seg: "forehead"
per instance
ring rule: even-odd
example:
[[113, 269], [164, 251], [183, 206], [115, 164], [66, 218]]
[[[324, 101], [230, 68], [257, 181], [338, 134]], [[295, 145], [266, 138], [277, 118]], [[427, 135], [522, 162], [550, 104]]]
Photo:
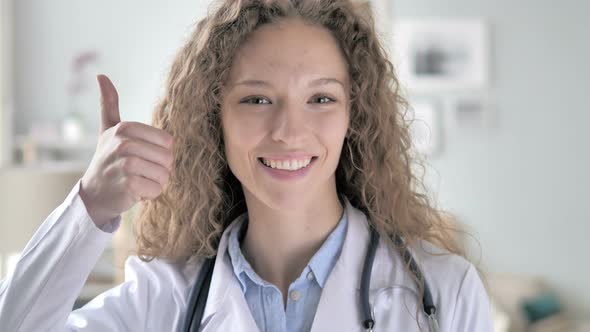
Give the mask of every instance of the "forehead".
[[278, 22], [264, 25], [253, 32], [235, 54], [228, 82], [232, 82], [245, 77], [251, 78], [265, 76], [269, 79], [288, 78], [299, 78], [303, 79], [308, 77], [329, 76], [348, 81], [347, 65], [338, 43], [329, 30], [320, 26], [306, 23], [298, 19], [289, 19]]

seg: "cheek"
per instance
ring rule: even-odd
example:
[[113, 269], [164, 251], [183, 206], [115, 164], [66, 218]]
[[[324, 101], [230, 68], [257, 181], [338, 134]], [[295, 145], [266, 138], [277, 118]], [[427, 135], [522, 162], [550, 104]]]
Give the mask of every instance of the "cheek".
[[225, 136], [231, 143], [231, 145], [236, 146], [243, 150], [248, 150], [254, 148], [257, 143], [260, 139], [261, 133], [263, 133], [263, 127], [254, 123], [250, 123], [243, 121], [231, 121], [227, 124]]
[[260, 140], [260, 136], [263, 131], [259, 124], [254, 121], [249, 121], [241, 116], [241, 118], [229, 112], [222, 117], [222, 123], [224, 135], [225, 151], [230, 167], [234, 173], [239, 172], [238, 168], [242, 167], [246, 167], [250, 152], [253, 151]]
[[328, 153], [334, 154], [339, 152], [341, 147], [348, 128], [348, 116], [344, 114], [335, 114], [332, 116], [326, 117], [319, 121], [314, 122], [318, 127], [317, 132], [319, 133], [324, 145], [329, 149]]

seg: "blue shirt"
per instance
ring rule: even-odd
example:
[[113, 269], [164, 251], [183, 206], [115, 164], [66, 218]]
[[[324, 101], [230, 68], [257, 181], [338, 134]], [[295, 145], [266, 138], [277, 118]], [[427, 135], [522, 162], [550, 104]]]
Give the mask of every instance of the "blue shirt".
[[310, 331], [321, 294], [327, 279], [340, 254], [347, 230], [347, 223], [346, 213], [344, 212], [337, 226], [330, 234], [297, 279], [289, 286], [286, 309], [284, 308], [282, 292], [276, 286], [262, 279], [252, 268], [241, 252], [239, 239], [241, 238], [243, 227], [248, 218], [242, 219], [241, 224], [233, 228], [229, 236], [228, 249], [234, 272], [239, 281], [252, 315], [260, 331], [285, 332], [293, 332]]

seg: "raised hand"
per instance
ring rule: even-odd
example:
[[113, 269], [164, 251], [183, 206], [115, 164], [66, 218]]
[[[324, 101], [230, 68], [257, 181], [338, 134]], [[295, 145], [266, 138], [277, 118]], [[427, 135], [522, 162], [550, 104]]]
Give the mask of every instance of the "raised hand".
[[165, 131], [139, 122], [121, 122], [120, 117], [117, 91], [108, 77], [100, 74], [97, 78], [101, 94], [101, 126], [99, 139], [95, 153], [88, 168], [82, 178], [80, 194], [90, 216], [94, 222], [99, 227], [111, 221], [130, 208], [140, 200], [156, 198], [161, 194], [168, 182], [173, 160], [172, 148], [173, 140], [172, 136]]

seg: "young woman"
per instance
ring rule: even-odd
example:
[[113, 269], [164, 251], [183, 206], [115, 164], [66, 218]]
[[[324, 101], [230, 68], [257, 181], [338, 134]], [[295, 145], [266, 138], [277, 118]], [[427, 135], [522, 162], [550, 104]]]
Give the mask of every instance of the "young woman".
[[[165, 94], [154, 115], [153, 126], [120, 121], [116, 89], [104, 75], [98, 77], [102, 95], [102, 127], [97, 151], [86, 173], [63, 203], [47, 219], [25, 249], [15, 271], [0, 287], [0, 325], [3, 331], [65, 330], [70, 331], [168, 331], [183, 329], [209, 331], [492, 331], [487, 295], [476, 270], [461, 254], [440, 212], [433, 208], [422, 193], [422, 183], [413, 173], [411, 145], [404, 114], [407, 104], [398, 92], [396, 75], [375, 33], [373, 22], [360, 6], [345, 0], [230, 0], [218, 2], [216, 8], [202, 20], [173, 63]], [[143, 200], [137, 224], [138, 255], [127, 259], [125, 282], [72, 313], [70, 309], [90, 271], [120, 223], [120, 214]]]

